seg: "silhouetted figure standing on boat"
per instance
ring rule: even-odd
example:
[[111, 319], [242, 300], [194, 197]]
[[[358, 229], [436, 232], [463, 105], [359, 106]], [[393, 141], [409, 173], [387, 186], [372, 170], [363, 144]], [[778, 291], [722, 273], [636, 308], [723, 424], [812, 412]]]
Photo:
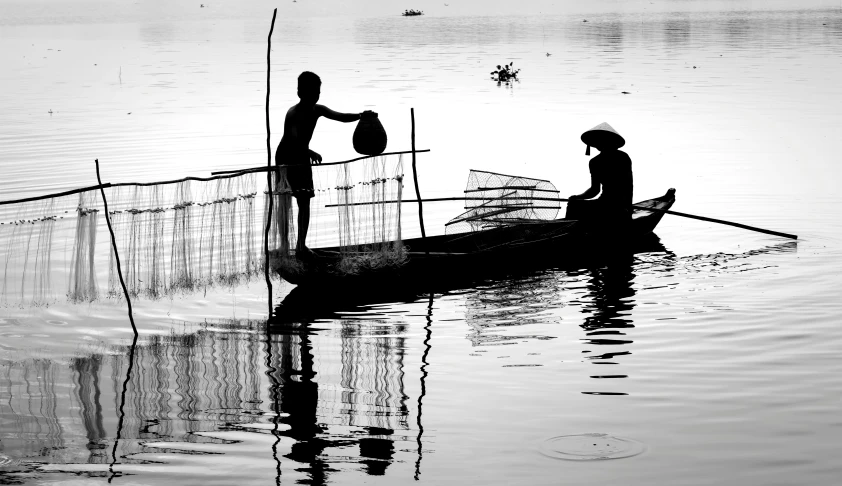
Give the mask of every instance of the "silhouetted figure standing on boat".
[[581, 139], [588, 147], [585, 155], [590, 155], [590, 146], [595, 148], [601, 152], [589, 161], [591, 185], [584, 193], [569, 196], [570, 201], [567, 210], [567, 218], [586, 220], [596, 229], [604, 231], [625, 227], [630, 224], [632, 211], [633, 178], [631, 158], [624, 152], [618, 149], [625, 144], [624, 138], [607, 123], [603, 123], [582, 134]]
[[311, 164], [321, 164], [322, 156], [309, 148], [317, 121], [321, 117], [346, 123], [356, 121], [365, 116], [377, 114], [370, 111], [349, 114], [336, 112], [323, 105], [317, 104], [320, 96], [321, 79], [314, 73], [306, 71], [299, 74], [297, 93], [300, 101], [289, 109], [285, 118], [283, 135], [275, 155], [275, 161], [278, 166], [287, 165], [287, 178], [293, 195], [296, 199], [299, 211], [298, 216], [298, 236], [296, 248], [297, 257], [309, 251], [305, 245], [310, 219], [310, 200], [314, 195], [314, 190]]

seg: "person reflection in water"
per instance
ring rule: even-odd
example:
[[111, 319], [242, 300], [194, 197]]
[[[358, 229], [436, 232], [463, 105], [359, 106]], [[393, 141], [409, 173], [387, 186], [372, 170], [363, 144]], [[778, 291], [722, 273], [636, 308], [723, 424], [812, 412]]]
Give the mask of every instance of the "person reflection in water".
[[299, 74], [297, 93], [300, 101], [288, 110], [285, 118], [283, 135], [276, 152], [275, 161], [278, 166], [287, 165], [287, 177], [292, 194], [296, 198], [299, 211], [298, 216], [298, 236], [296, 248], [296, 256], [302, 256], [310, 251], [305, 245], [310, 219], [310, 200], [314, 195], [314, 190], [311, 164], [321, 164], [322, 156], [308, 147], [320, 116], [345, 123], [356, 121], [365, 116], [373, 116], [377, 114], [370, 111], [350, 114], [336, 112], [323, 105], [317, 104], [320, 96], [321, 80], [315, 73], [306, 71]]
[[[338, 457], [327, 452], [330, 448], [341, 449], [346, 457], [350, 447], [354, 445], [355, 439], [345, 434], [338, 435], [330, 431], [330, 425], [319, 418], [319, 411], [331, 408], [330, 394], [320, 396], [316, 359], [313, 351], [312, 332], [306, 327], [297, 327], [290, 321], [278, 327], [270, 348], [271, 375], [277, 391], [274, 411], [286, 414], [282, 420], [289, 428], [280, 434], [295, 439], [289, 453], [285, 457], [306, 466], [295, 470], [309, 474], [309, 479], [300, 482], [316, 486], [330, 484], [330, 474], [338, 471], [329, 464]], [[394, 456], [393, 428], [369, 426], [365, 427], [367, 435], [358, 439], [360, 461], [369, 475], [384, 475]], [[367, 380], [362, 374], [373, 371], [363, 360], [372, 358], [368, 354], [360, 355], [358, 346], [341, 343], [343, 373], [348, 372], [346, 383], [362, 383]], [[342, 402], [337, 405], [348, 407], [349, 421], [353, 425], [355, 411], [354, 407], [365, 403], [364, 393], [357, 393], [357, 389], [347, 389], [342, 392]], [[374, 383], [389, 383], [388, 376], [373, 376]], [[396, 364], [402, 360], [382, 359], [381, 363]], [[392, 375], [397, 377], [399, 371], [393, 368]], [[354, 339], [343, 334], [341, 340]], [[375, 396], [382, 396], [376, 389]]]
[[[636, 304], [634, 298], [636, 294], [633, 284], [635, 276], [633, 255], [616, 255], [603, 262], [604, 265], [589, 269], [590, 278], [587, 283], [587, 288], [593, 303], [583, 307], [583, 312], [589, 313], [581, 327], [589, 332], [612, 328], [617, 329], [634, 327], [630, 315]], [[619, 344], [611, 339], [606, 342], [591, 342], [595, 344]]]
[[624, 138], [607, 123], [602, 123], [581, 135], [582, 141], [589, 146], [585, 154], [590, 156], [590, 147], [596, 148], [601, 153], [591, 159], [589, 165], [591, 177], [591, 186], [583, 193], [569, 196], [567, 218], [585, 220], [593, 229], [604, 231], [621, 229], [630, 224], [632, 211], [631, 207], [633, 188], [632, 163], [630, 157], [620, 149], [625, 143]]

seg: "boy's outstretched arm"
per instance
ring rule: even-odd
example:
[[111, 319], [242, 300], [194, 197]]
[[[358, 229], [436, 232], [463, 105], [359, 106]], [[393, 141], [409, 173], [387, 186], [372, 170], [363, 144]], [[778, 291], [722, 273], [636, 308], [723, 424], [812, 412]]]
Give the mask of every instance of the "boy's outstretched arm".
[[337, 112], [323, 105], [319, 105], [317, 104], [315, 108], [318, 115], [329, 119], [346, 123], [359, 120], [366, 112], [360, 113], [343, 113]]

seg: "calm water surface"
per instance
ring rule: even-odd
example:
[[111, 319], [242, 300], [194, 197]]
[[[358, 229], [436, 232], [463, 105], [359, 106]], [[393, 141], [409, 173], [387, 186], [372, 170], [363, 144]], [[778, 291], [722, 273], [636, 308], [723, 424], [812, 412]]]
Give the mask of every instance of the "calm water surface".
[[[572, 264], [451, 287], [389, 295], [355, 292], [324, 295], [275, 281], [276, 318], [266, 322], [267, 289], [260, 279], [134, 304], [141, 337], [133, 344], [123, 302], [105, 298], [86, 305], [59, 299], [34, 307], [7, 292], [0, 308], [0, 484], [164, 484], [371, 483], [608, 484], [831, 484], [842, 475], [841, 359], [842, 226], [839, 222], [838, 105], [842, 97], [842, 10], [831, 1], [796, 10], [778, 2], [761, 11], [746, 3], [633, 4], [619, 11], [606, 2], [564, 11], [544, 1], [527, 15], [470, 8], [453, 0], [450, 7], [417, 4], [428, 15], [412, 19], [371, 11], [341, 17], [281, 7], [272, 52], [272, 147], [278, 143], [284, 110], [295, 102], [295, 76], [305, 68], [323, 78], [322, 103], [340, 111], [377, 110], [389, 134], [389, 151], [410, 148], [409, 107], [415, 107], [418, 146], [432, 151], [419, 156], [421, 191], [427, 197], [461, 194], [470, 168], [550, 179], [564, 195], [584, 191], [589, 177], [579, 133], [605, 120], [623, 134], [635, 166], [635, 199], [647, 199], [677, 188], [677, 210], [799, 234], [796, 241], [668, 216], [658, 226], [658, 243], [633, 256]], [[272, 8], [174, 3], [157, 10], [135, 5], [0, 3], [0, 168], [0, 200], [95, 185], [94, 158], [100, 159], [105, 181], [151, 181], [265, 164], [265, 43]], [[602, 433], [642, 443], [643, 453], [618, 460], [568, 461], [542, 455], [542, 446], [561, 436]], [[354, 126], [323, 121], [311, 145], [329, 161], [355, 157], [350, 141]], [[428, 231], [435, 234], [461, 209], [457, 203], [424, 206]], [[511, 61], [521, 69], [519, 84], [499, 87], [487, 77], [494, 65]], [[416, 215], [406, 210], [404, 235], [418, 236]]]

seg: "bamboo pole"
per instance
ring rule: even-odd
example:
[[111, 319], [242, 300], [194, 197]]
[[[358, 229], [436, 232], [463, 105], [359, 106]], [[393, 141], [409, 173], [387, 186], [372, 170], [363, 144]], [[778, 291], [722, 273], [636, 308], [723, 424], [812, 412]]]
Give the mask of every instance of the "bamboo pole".
[[502, 186], [498, 187], [479, 187], [475, 189], [467, 189], [463, 191], [464, 193], [479, 192], [483, 192], [497, 190], [527, 190], [539, 192], [544, 192], [559, 193], [559, 190], [551, 189], [546, 189], [538, 188], [535, 186]]
[[[569, 200], [563, 198], [519, 197], [504, 197], [496, 198], [474, 197], [444, 197], [442, 198], [427, 198], [420, 200], [422, 202], [464, 201], [468, 200], [485, 201], [492, 199], [496, 201], [517, 200], [522, 201], [525, 199], [547, 201], [559, 201], [564, 202]], [[419, 201], [419, 199], [405, 199], [400, 201], [396, 200], [385, 201], [367, 202], [344, 204], [333, 204], [325, 205], [325, 207], [351, 206], [376, 204], [403, 203], [414, 203]]]
[[420, 193], [417, 175], [416, 162], [415, 139], [415, 127], [414, 108], [411, 108], [411, 137], [412, 159], [412, 166], [414, 185], [417, 199], [415, 200], [418, 204], [420, 229], [421, 229], [422, 241], [426, 238], [423, 216], [423, 210], [422, 199]]
[[272, 167], [272, 157], [270, 141], [271, 130], [270, 129], [270, 96], [271, 86], [270, 82], [271, 68], [271, 41], [277, 12], [277, 8], [274, 8], [270, 29], [268, 36], [267, 59], [267, 84], [265, 114], [266, 124], [267, 171], [268, 201], [268, 211], [264, 235], [264, 272], [268, 293], [268, 318], [272, 315], [273, 294], [269, 268], [269, 235], [271, 226], [273, 209], [273, 192], [271, 165]]
[[128, 291], [123, 278], [119, 256], [119, 254], [114, 233], [111, 223], [106, 198], [100, 176], [98, 159], [95, 158], [96, 172], [104, 207], [107, 226], [109, 231], [117, 269], [119, 280], [127, 302], [129, 319], [136, 339], [138, 332], [133, 317], [132, 305]]
[[[228, 170], [212, 172], [212, 176], [233, 174], [237, 175], [245, 173], [256, 172], [260, 172], [274, 169], [264, 167], [256, 167], [244, 169]], [[363, 156], [347, 160], [334, 162], [326, 162], [318, 164], [318, 166], [327, 166], [344, 164], [375, 157], [373, 156]], [[378, 156], [399, 155], [413, 153], [413, 151], [405, 151], [389, 152], [378, 155]], [[430, 149], [414, 150], [415, 153], [430, 152]], [[276, 167], [288, 167], [291, 165], [281, 165]]]
[[4, 205], [28, 202], [36, 201], [45, 199], [54, 198], [76, 194], [83, 192], [105, 188], [112, 187], [113, 184], [107, 183], [105, 184], [100, 184], [93, 186], [69, 190], [62, 192], [30, 197], [13, 200], [0, 201], [0, 205]]
[[[190, 176], [178, 179], [162, 181], [146, 182], [134, 182], [110, 183], [68, 190], [60, 192], [29, 197], [12, 200], [0, 201], [0, 206], [5, 205], [29, 202], [71, 195], [102, 188], [136, 186], [135, 187], [174, 184], [189, 181], [205, 182], [236, 177], [247, 173], [271, 171], [277, 169], [272, 167], [258, 167], [248, 169], [213, 172], [211, 177], [196, 177]], [[368, 158], [370, 156], [366, 156], [344, 161], [323, 163], [318, 165], [333, 165], [344, 164]], [[380, 155], [396, 155], [413, 153], [411, 151], [402, 151], [398, 152], [385, 153]], [[430, 152], [430, 148], [429, 149], [416, 150], [415, 153], [419, 153]]]
[[[740, 228], [761, 233], [793, 239], [798, 239], [797, 235], [781, 232], [766, 229], [729, 221], [701, 216], [669, 210], [635, 205], [631, 208], [636, 209], [657, 212], [693, 219], [721, 224]], [[522, 201], [526, 199], [538, 201], [549, 201], [568, 202], [570, 199], [562, 198], [553, 198], [531, 197], [527, 198], [519, 197], [514, 197], [510, 198], [504, 197], [502, 198], [494, 198], [493, 201], [517, 200]], [[477, 200], [487, 201], [490, 198], [470, 197], [448, 197], [444, 198], [435, 198], [423, 199], [423, 202], [431, 202], [454, 201]], [[407, 200], [399, 201], [391, 201], [356, 203], [352, 203], [351, 205], [398, 203], [398, 202], [407, 203], [420, 202], [417, 200]], [[341, 204], [325, 205], [325, 207], [343, 206]]]
[[[244, 174], [239, 172], [207, 177], [193, 177], [191, 176], [173, 180], [149, 182], [144, 183], [136, 182], [114, 183], [108, 183], [92, 186], [80, 188], [54, 193], [12, 200], [0, 201], [0, 206], [4, 205], [28, 202], [60, 197], [103, 188], [114, 187], [118, 187], [137, 186], [135, 187], [174, 184], [189, 181], [207, 182], [216, 180], [236, 177]], [[260, 171], [267, 171], [265, 167]]]

